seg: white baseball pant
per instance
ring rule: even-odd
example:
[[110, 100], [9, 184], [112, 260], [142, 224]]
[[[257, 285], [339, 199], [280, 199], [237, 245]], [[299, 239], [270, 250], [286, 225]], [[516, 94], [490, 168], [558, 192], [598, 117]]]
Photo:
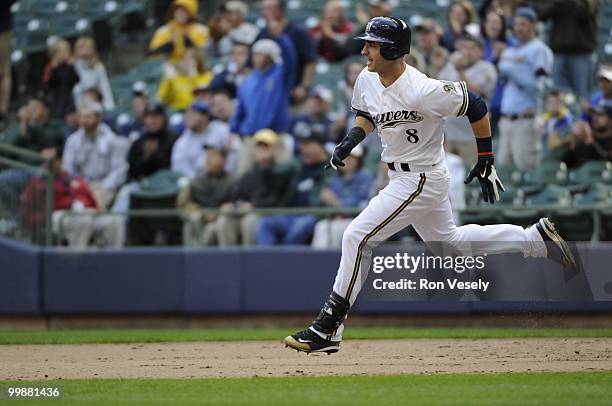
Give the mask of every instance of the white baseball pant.
[[[411, 224], [424, 241], [444, 242], [461, 252], [471, 255], [520, 252], [526, 257], [546, 257], [546, 246], [535, 226], [525, 229], [519, 226], [507, 224], [481, 226], [472, 224], [457, 227], [453, 219], [448, 193], [450, 179], [446, 166], [432, 171], [419, 173], [415, 172], [389, 171], [390, 182], [349, 225], [343, 236], [341, 261], [333, 288], [334, 292], [348, 299], [352, 306], [370, 267], [371, 249], [391, 236]], [[332, 340], [341, 340], [343, 324], [337, 331]]]

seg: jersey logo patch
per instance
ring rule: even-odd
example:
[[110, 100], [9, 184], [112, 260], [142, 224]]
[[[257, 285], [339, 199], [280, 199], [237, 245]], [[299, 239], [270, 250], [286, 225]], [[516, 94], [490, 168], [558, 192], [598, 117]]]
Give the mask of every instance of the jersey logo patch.
[[454, 92], [457, 93], [457, 91], [453, 83], [451, 82], [445, 81], [441, 81], [444, 83], [443, 88], [444, 91], [448, 93]]
[[393, 128], [401, 124], [406, 123], [415, 123], [419, 122], [423, 120], [423, 116], [418, 112], [413, 110], [413, 111], [402, 110], [402, 111], [385, 112], [385, 113], [378, 114], [373, 117], [375, 123], [382, 129]]

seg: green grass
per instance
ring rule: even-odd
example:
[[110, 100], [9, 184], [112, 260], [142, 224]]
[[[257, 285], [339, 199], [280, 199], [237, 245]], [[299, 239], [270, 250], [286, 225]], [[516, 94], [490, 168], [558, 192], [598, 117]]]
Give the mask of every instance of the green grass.
[[[367, 376], [305, 377], [185, 380], [71, 380], [14, 383], [23, 386], [30, 384], [50, 387], [57, 385], [61, 386], [64, 404], [98, 404], [102, 405], [133, 404], [251, 404], [306, 405], [321, 404], [379, 405], [436, 404], [502, 405], [603, 405], [612, 403], [612, 372], [588, 372], [584, 373], [523, 373], [501, 374], [463, 374]], [[0, 387], [6, 388], [7, 383], [0, 383]], [[26, 404], [36, 403], [31, 401], [22, 401]], [[21, 404], [10, 400], [10, 404]]]
[[[45, 330], [23, 331], [0, 331], [0, 344], [58, 344], [87, 343], [123, 343], [216, 341], [279, 340], [288, 334], [292, 333], [298, 328], [252, 328], [250, 329], [194, 329], [172, 330], [153, 329], [129, 330], [120, 329], [98, 330]], [[345, 334], [346, 339], [458, 338], [515, 338], [538, 337], [612, 337], [612, 329], [526, 328], [352, 328], [348, 327]]]

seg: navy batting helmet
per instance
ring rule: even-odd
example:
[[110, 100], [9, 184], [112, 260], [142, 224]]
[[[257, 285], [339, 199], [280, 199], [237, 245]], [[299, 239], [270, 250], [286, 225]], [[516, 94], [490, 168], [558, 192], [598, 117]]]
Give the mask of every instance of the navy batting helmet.
[[410, 52], [411, 38], [411, 28], [403, 20], [393, 17], [374, 17], [368, 23], [364, 34], [360, 35], [355, 39], [381, 43], [380, 53], [383, 58], [391, 60], [397, 59]]

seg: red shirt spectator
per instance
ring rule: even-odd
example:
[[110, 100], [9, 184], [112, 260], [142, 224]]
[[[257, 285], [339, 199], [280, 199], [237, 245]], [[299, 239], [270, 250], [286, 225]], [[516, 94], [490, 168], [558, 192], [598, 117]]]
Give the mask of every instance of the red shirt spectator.
[[340, 1], [329, 1], [326, 5], [321, 17], [320, 23], [308, 31], [317, 44], [317, 50], [320, 55], [330, 62], [339, 61], [345, 58], [348, 54], [347, 46], [348, 42], [352, 37], [355, 31], [354, 25], [348, 19], [344, 7]]

